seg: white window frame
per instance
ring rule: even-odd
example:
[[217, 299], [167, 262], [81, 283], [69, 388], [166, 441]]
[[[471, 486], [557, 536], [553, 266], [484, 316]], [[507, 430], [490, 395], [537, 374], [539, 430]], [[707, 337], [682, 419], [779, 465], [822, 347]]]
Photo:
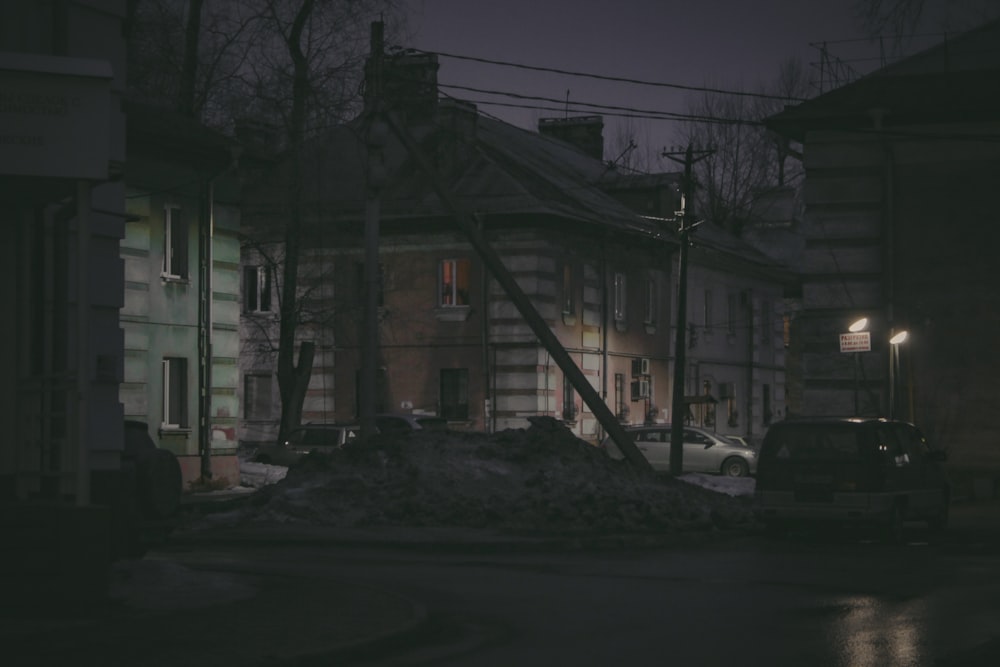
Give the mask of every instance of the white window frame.
[[[164, 357], [161, 362], [162, 381], [161, 412], [161, 428], [178, 430], [188, 428], [187, 407], [186, 403], [187, 395], [187, 359], [182, 357]], [[171, 402], [172, 392], [172, 367], [175, 363], [182, 365], [183, 372], [179, 380], [183, 383], [180, 393], [181, 404], [178, 408], [178, 414], [182, 417], [176, 423], [170, 419], [173, 406]]]
[[[186, 270], [182, 273], [173, 270], [179, 267], [174, 266], [175, 249], [179, 247], [174, 237], [176, 233], [174, 221], [174, 212], [181, 212], [181, 207], [172, 204], [164, 205], [163, 244], [163, 263], [161, 269], [161, 277], [174, 280], [183, 280], [188, 278], [189, 266], [182, 267]], [[189, 261], [186, 246], [182, 249], [182, 256]], [[185, 244], [189, 242], [188, 235], [180, 241]]]
[[[467, 277], [471, 284], [471, 262], [467, 259], [454, 258], [441, 260], [438, 265], [438, 287], [437, 306], [443, 308], [467, 308], [469, 305], [471, 285], [465, 285], [465, 303], [458, 303], [460, 293], [459, 284], [459, 267], [464, 264], [468, 269]], [[445, 266], [450, 266], [450, 272], [453, 277], [449, 293], [445, 289]]]
[[622, 272], [615, 272], [613, 277], [614, 285], [614, 295], [613, 312], [615, 321], [621, 323], [625, 321], [627, 313], [626, 308], [627, 280], [626, 274]]
[[[254, 275], [255, 279], [253, 286], [255, 304], [251, 307], [249, 300], [251, 286], [250, 281], [249, 271], [244, 270], [244, 312], [251, 313], [267, 313], [271, 312], [271, 300], [270, 267], [266, 265], [259, 265], [244, 267], [247, 269], [255, 269]], [[264, 297], [266, 293], [267, 306], [263, 308]]]
[[648, 325], [652, 325], [656, 323], [657, 319], [657, 304], [658, 306], [656, 280], [652, 277], [648, 277], [646, 281], [646, 291], [645, 316], [644, 323]]

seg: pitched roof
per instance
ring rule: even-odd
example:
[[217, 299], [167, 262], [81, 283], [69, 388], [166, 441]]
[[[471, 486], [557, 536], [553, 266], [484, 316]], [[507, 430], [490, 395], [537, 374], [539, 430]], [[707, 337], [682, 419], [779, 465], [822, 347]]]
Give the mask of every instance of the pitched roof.
[[1000, 119], [1000, 48], [1000, 19], [985, 24], [958, 37], [876, 71], [852, 83], [782, 111], [764, 121], [772, 129], [801, 141], [806, 131], [812, 129], [848, 129], [871, 128], [873, 111], [882, 114], [887, 127], [922, 123], [969, 122]]
[[[675, 225], [644, 217], [608, 193], [620, 188], [661, 186], [677, 181], [677, 174], [654, 174], [639, 178], [620, 175], [602, 161], [589, 156], [565, 142], [482, 115], [469, 103], [442, 100], [433, 123], [413, 123], [410, 131], [464, 210], [514, 224], [540, 224], [545, 220], [677, 243]], [[364, 130], [358, 121], [335, 129], [306, 148], [304, 178], [307, 209], [317, 212], [317, 221], [338, 220], [357, 223], [364, 219], [366, 158]], [[430, 179], [392, 133], [388, 131], [383, 150], [387, 179], [379, 201], [382, 222], [400, 229], [449, 219], [452, 214], [435, 192]], [[718, 253], [741, 257], [752, 265], [776, 267], [776, 263], [736, 237], [708, 224], [697, 236], [697, 245]]]

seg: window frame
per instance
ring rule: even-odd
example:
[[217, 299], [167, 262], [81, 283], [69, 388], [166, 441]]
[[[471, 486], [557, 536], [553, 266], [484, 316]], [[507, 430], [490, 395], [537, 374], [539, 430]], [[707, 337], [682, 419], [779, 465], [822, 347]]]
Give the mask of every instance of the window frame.
[[[446, 258], [438, 261], [438, 274], [436, 306], [440, 308], [468, 308], [471, 304], [471, 260], [467, 258]], [[446, 282], [446, 277], [449, 272], [455, 279], [450, 283]], [[464, 289], [462, 285], [463, 277], [465, 282]], [[460, 300], [464, 290], [464, 298]]]
[[[439, 415], [450, 421], [464, 421], [470, 419], [469, 382], [469, 368], [442, 368], [439, 372]], [[454, 396], [456, 400], [450, 400]]]
[[[272, 274], [271, 267], [267, 265], [249, 265], [244, 267], [244, 274], [243, 313], [262, 314], [272, 312], [271, 307], [272, 284], [271, 280]], [[251, 285], [254, 287], [251, 295]]]
[[188, 361], [186, 357], [164, 356], [161, 362], [161, 429], [168, 430], [181, 430], [189, 428], [188, 393]]
[[621, 271], [615, 271], [613, 277], [613, 318], [616, 323], [624, 323], [627, 315], [627, 277], [625, 273]]
[[646, 280], [644, 324], [651, 326], [657, 324], [658, 308], [658, 296], [657, 283], [655, 277], [649, 276]]
[[189, 225], [183, 216], [181, 207], [173, 204], [166, 204], [164, 208], [163, 237], [163, 260], [161, 268], [161, 277], [168, 280], [180, 281], [189, 279], [190, 271], [189, 244], [190, 240]]
[[[247, 421], [269, 421], [273, 419], [274, 375], [269, 372], [249, 372], [244, 375], [243, 392], [243, 418]], [[251, 383], [267, 378], [266, 398], [261, 398], [261, 387], [255, 387], [251, 393]], [[251, 410], [251, 406], [264, 407], [265, 414], [258, 413], [256, 409]], [[250, 400], [252, 392], [255, 400], [251, 404]]]

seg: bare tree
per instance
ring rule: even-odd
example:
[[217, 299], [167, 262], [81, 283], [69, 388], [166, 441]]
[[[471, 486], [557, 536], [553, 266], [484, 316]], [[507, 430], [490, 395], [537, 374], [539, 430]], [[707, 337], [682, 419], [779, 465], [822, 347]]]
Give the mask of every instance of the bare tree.
[[277, 142], [283, 152], [268, 177], [279, 184], [282, 202], [278, 238], [283, 250], [271, 256], [280, 290], [277, 353], [277, 375], [282, 407], [280, 432], [282, 437], [301, 421], [302, 407], [312, 368], [314, 342], [296, 335], [307, 319], [302, 299], [309, 288], [300, 287], [300, 262], [306, 230], [303, 197], [303, 146], [324, 130], [351, 117], [361, 109], [361, 85], [371, 22], [388, 14], [402, 27], [402, 0], [129, 0], [127, 17], [130, 52], [131, 97], [173, 109], [224, 130], [232, 130], [242, 118], [277, 128]]
[[781, 110], [786, 100], [790, 103], [803, 99], [808, 84], [804, 69], [798, 60], [788, 60], [783, 63], [775, 80], [759, 87], [755, 94], [733, 94], [705, 93], [691, 104], [688, 112], [696, 119], [686, 122], [681, 131], [681, 142], [699, 149], [711, 149], [713, 153], [695, 165], [694, 171], [697, 184], [693, 203], [698, 215], [737, 234], [746, 222], [759, 213], [757, 207], [761, 196], [774, 188], [790, 184], [795, 178], [788, 167], [788, 157], [795, 154], [793, 147], [786, 141], [767, 131], [762, 124], [763, 119]]

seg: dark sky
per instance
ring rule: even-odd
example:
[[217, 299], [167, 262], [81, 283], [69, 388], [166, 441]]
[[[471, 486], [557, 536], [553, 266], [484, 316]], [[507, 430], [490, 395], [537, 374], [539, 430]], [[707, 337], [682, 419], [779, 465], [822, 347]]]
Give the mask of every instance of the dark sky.
[[[865, 73], [878, 66], [879, 44], [870, 41], [840, 42], [864, 37], [854, 14], [855, 0], [411, 0], [410, 42], [402, 45], [430, 51], [625, 78], [728, 89], [756, 90], [762, 81], [773, 81], [784, 58], [798, 57], [806, 64], [819, 61], [819, 50], [809, 44], [827, 41], [832, 53], [846, 59], [875, 58], [852, 65]], [[566, 100], [577, 101], [681, 113], [687, 112], [688, 93], [671, 89], [610, 82], [530, 71], [444, 57], [440, 58], [439, 83]], [[539, 117], [562, 115], [562, 103], [518, 100], [443, 87], [443, 92], [472, 101], [492, 100], [553, 107], [558, 110], [517, 109], [481, 104], [480, 110], [524, 128], [535, 128]], [[654, 152], [680, 140], [673, 122], [660, 120], [632, 120], [628, 131]], [[605, 137], [607, 146], [625, 121], [606, 115]], [[936, 42], [935, 37], [911, 42], [909, 52]], [[966, 0], [926, 0], [931, 5]], [[811, 78], [818, 79], [818, 69], [811, 70]], [[939, 18], [932, 21], [941, 30]]]

